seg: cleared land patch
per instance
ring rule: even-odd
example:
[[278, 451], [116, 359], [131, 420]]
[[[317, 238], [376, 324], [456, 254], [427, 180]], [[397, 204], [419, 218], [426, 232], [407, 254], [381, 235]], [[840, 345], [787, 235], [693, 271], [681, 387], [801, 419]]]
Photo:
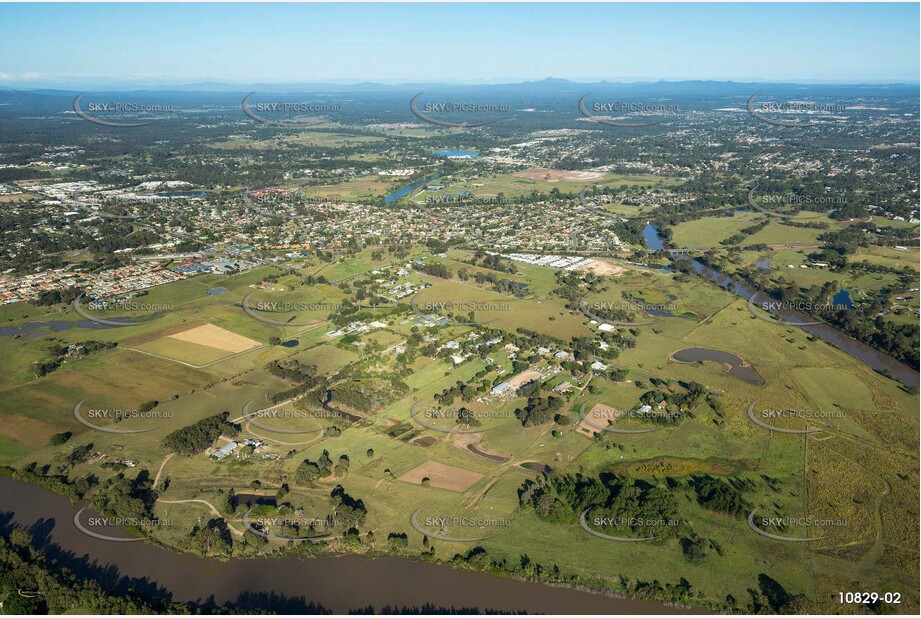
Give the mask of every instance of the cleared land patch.
[[0, 428], [0, 435], [31, 448], [40, 448], [46, 446], [50, 437], [59, 431], [58, 427], [44, 421], [19, 414], [12, 414], [3, 418], [3, 422]]
[[458, 492], [466, 491], [484, 476], [480, 473], [444, 464], [432, 460], [428, 460], [422, 464], [406, 472], [397, 479], [401, 481], [417, 485], [421, 484], [423, 478], [428, 478], [431, 486]]
[[239, 353], [260, 346], [260, 343], [248, 338], [211, 324], [206, 324], [166, 336], [172, 339], [216, 348], [233, 353]]
[[587, 265], [578, 269], [580, 272], [590, 272], [598, 276], [618, 276], [625, 272], [625, 268], [603, 260], [594, 259]]
[[577, 432], [588, 437], [593, 437], [596, 432], [602, 431], [609, 421], [616, 420], [623, 412], [600, 403], [596, 403], [586, 415], [585, 419], [581, 421], [577, 428]]
[[190, 320], [181, 322], [159, 329], [153, 330], [126, 338], [120, 344], [127, 347], [136, 347], [159, 340], [190, 329], [207, 324], [207, 323], [200, 320]]
[[535, 380], [539, 380], [541, 377], [541, 373], [534, 370], [527, 370], [518, 374], [509, 380], [510, 385], [517, 389]]
[[597, 180], [603, 178], [604, 174], [599, 172], [560, 170], [554, 170], [546, 168], [534, 168], [513, 174], [514, 176], [551, 182], [557, 182], [561, 180]]

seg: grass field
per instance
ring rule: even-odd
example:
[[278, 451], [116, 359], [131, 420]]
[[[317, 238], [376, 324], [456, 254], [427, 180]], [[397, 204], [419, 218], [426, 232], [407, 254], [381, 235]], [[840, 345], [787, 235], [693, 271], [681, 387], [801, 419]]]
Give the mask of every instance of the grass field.
[[578, 193], [590, 186], [617, 188], [624, 186], [659, 186], [664, 187], [673, 186], [679, 183], [678, 179], [646, 175], [599, 174], [595, 177], [580, 179], [559, 178], [555, 172], [547, 170], [547, 173], [540, 172], [502, 175], [498, 176], [449, 179], [441, 178], [432, 184], [445, 185], [442, 189], [432, 190], [424, 189], [413, 194], [413, 200], [424, 203], [430, 198], [436, 198], [448, 195], [457, 195], [461, 192], [469, 192], [473, 197], [484, 198], [500, 196], [511, 198], [528, 195], [534, 192], [549, 193], [553, 188], [565, 193]]
[[371, 136], [358, 136], [335, 132], [336, 125], [332, 122], [326, 125], [319, 125], [317, 130], [309, 130], [303, 131], [272, 140], [255, 140], [242, 138], [210, 143], [211, 147], [219, 149], [231, 150], [242, 149], [269, 150], [284, 149], [286, 143], [310, 146], [343, 147], [380, 142], [382, 138]]
[[372, 175], [357, 178], [343, 182], [329, 185], [313, 185], [301, 187], [309, 196], [332, 196], [347, 201], [353, 201], [361, 199], [380, 199], [399, 187], [399, 182], [387, 177]]
[[[434, 429], [415, 421], [410, 412], [438, 407], [435, 397], [460, 383], [515, 381], [510, 350], [503, 347], [521, 328], [564, 341], [597, 335], [599, 329], [552, 292], [558, 286], [553, 269], [516, 264], [517, 274], [500, 275], [528, 284], [522, 298], [496, 292], [484, 285], [412, 273], [407, 279], [428, 283], [416, 303], [474, 302], [493, 305], [473, 316], [483, 326], [429, 324], [408, 309], [350, 341], [327, 336], [328, 324], [310, 328], [279, 327], [252, 319], [239, 306], [246, 294], [255, 301], [339, 302], [350, 294], [336, 285], [300, 285], [297, 277], [281, 276], [276, 284], [260, 285], [265, 276], [279, 271], [267, 267], [232, 277], [202, 276], [154, 289], [145, 300], [174, 307], [144, 326], [97, 330], [69, 329], [36, 339], [0, 337], [7, 370], [0, 379], [0, 464], [57, 464], [73, 447], [91, 443], [94, 453], [137, 460], [137, 469], [170, 480], [154, 512], [178, 525], [157, 532], [157, 541], [182, 548], [199, 517], [214, 517], [207, 504], [175, 501], [204, 500], [225, 516], [230, 527], [242, 532], [242, 511], [227, 504], [228, 491], [276, 493], [285, 486], [284, 500], [307, 518], [330, 515], [330, 492], [337, 483], [367, 505], [363, 550], [388, 553], [388, 533], [407, 533], [406, 557], [428, 550], [409, 518], [418, 510], [421, 521], [455, 516], [498, 522], [471, 528], [426, 526], [435, 559], [447, 561], [479, 544], [492, 556], [517, 563], [522, 556], [592, 581], [616, 582], [619, 577], [673, 583], [684, 576], [707, 602], [723, 603], [728, 595], [743, 602], [765, 572], [793, 593], [802, 593], [823, 611], [840, 612], [835, 592], [851, 589], [856, 576], [865, 588], [903, 592], [903, 611], [918, 609], [918, 396], [797, 328], [754, 319], [743, 300], [703, 281], [635, 268], [605, 280], [586, 300], [602, 302], [632, 298], [655, 304], [674, 302], [681, 317], [664, 317], [652, 325], [618, 330], [636, 341], [607, 363], [628, 370], [622, 382], [588, 372], [574, 376], [549, 354], [525, 357], [526, 371], [548, 376], [548, 384], [572, 382], [560, 412], [568, 421], [523, 427], [513, 412], [529, 404], [526, 395], [480, 396], [440, 407], [453, 410], [463, 406], [485, 418], [480, 433], [451, 433], [453, 418], [436, 420]], [[673, 489], [680, 515], [699, 535], [717, 542], [721, 551], [695, 563], [685, 558], [677, 538], [646, 543], [617, 543], [589, 535], [577, 524], [553, 523], [518, 505], [521, 483], [541, 477], [534, 464], [547, 464], [558, 474], [611, 474]], [[406, 388], [354, 420], [322, 415], [318, 400], [278, 404], [317, 413], [309, 418], [264, 420], [269, 429], [244, 421], [243, 407], [270, 408], [272, 397], [293, 385], [267, 372], [266, 364], [282, 358], [316, 366], [319, 375], [401, 382]], [[655, 383], [672, 393], [695, 381], [704, 385], [720, 404], [701, 403], [677, 422], [650, 433], [588, 436], [578, 430], [578, 411], [600, 405], [632, 411]], [[703, 508], [689, 488], [696, 477], [705, 474], [739, 483], [746, 501], [774, 515], [845, 519], [813, 543], [782, 543], [754, 534], [745, 519]], [[215, 460], [205, 454], [167, 459], [160, 440], [170, 432], [222, 411], [243, 425], [241, 437], [267, 441], [266, 455]], [[774, 432], [752, 423], [746, 412], [753, 401], [764, 407], [836, 412], [835, 418], [817, 422], [825, 431], [807, 436]], [[73, 418], [74, 405], [84, 399], [87, 407], [129, 409], [155, 399], [160, 417], [122, 420], [119, 428], [151, 430], [145, 433], [115, 434], [93, 431]], [[120, 342], [117, 348], [69, 361], [49, 375], [37, 379], [28, 371], [32, 361], [43, 357], [50, 336], [72, 343], [90, 338]], [[727, 351], [746, 359], [766, 382], [756, 385], [736, 379], [717, 363], [677, 363], [668, 356], [691, 345]], [[333, 282], [391, 263], [362, 255], [309, 269]], [[413, 353], [399, 361], [391, 348], [411, 340], [438, 348], [451, 339], [471, 351], [458, 366], [444, 355]], [[3, 324], [77, 319], [70, 309], [0, 307]], [[335, 464], [330, 474], [307, 485], [295, 480], [302, 460], [319, 461], [325, 449]], [[473, 273], [468, 252], [450, 250], [446, 258], [425, 258]], [[74, 465], [71, 475], [113, 476], [95, 460]], [[235, 555], [250, 556], [284, 549], [273, 541], [263, 548], [241, 543]], [[489, 356], [473, 346], [495, 334], [503, 341]], [[63, 447], [48, 446], [51, 436], [66, 430], [75, 434]], [[800, 255], [792, 251], [775, 253], [773, 267]], [[208, 325], [208, 329], [182, 341], [174, 335]], [[273, 336], [294, 342], [290, 347], [265, 345]], [[699, 242], [693, 225], [682, 232], [685, 242]], [[750, 266], [761, 253], [744, 252], [739, 263]], [[478, 539], [474, 541], [443, 541], [434, 535]], [[226, 287], [226, 294], [207, 296], [211, 287]], [[630, 419], [622, 427], [645, 427], [644, 421]], [[796, 420], [778, 420], [778, 427], [798, 427]], [[325, 317], [294, 311], [299, 319]]]

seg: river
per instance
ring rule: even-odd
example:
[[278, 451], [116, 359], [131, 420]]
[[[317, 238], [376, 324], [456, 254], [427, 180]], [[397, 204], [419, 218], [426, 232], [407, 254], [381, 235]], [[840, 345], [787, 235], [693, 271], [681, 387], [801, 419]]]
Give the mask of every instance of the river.
[[438, 178], [441, 172], [436, 173], [416, 181], [408, 185], [402, 187], [392, 192], [384, 198], [384, 204], [390, 204], [404, 197], [416, 189], [429, 182]]
[[29, 340], [54, 332], [58, 332], [74, 328], [97, 330], [101, 329], [116, 328], [116, 326], [102, 324], [88, 320], [64, 321], [56, 320], [58, 321], [38, 322], [30, 322], [20, 327], [0, 327], [0, 336], [24, 336]]
[[[44, 538], [47, 533], [57, 550], [49, 552], [77, 574], [94, 577], [107, 589], [125, 590], [129, 587], [166, 596], [172, 600], [223, 603], [231, 600], [255, 608], [282, 613], [303, 613], [309, 611], [311, 602], [337, 613], [372, 606], [418, 607], [427, 603], [445, 607], [463, 607], [535, 613], [576, 614], [667, 614], [692, 612], [654, 602], [622, 599], [563, 588], [558, 588], [434, 564], [391, 557], [372, 559], [350, 556], [301, 559], [294, 557], [263, 559], [236, 559], [224, 562], [181, 554], [144, 542], [129, 543], [106, 541], [85, 535], [72, 524], [75, 513], [80, 509], [63, 497], [42, 488], [0, 475], [0, 524], [5, 525], [10, 521], [35, 528], [34, 536]], [[457, 551], [464, 551], [468, 545], [457, 545]]]
[[[772, 307], [770, 312], [786, 319], [789, 325], [803, 330], [838, 348], [876, 370], [888, 374], [908, 387], [919, 387], [919, 375], [918, 371], [826, 324], [790, 324], [814, 321], [811, 316], [791, 309], [780, 309]], [[692, 268], [700, 275], [747, 300], [757, 293], [760, 299], [768, 299], [767, 295], [760, 291], [719, 272], [684, 254], [672, 253], [673, 258], [690, 261]], [[658, 226], [647, 225], [643, 232], [650, 250], [668, 249], [658, 233]]]

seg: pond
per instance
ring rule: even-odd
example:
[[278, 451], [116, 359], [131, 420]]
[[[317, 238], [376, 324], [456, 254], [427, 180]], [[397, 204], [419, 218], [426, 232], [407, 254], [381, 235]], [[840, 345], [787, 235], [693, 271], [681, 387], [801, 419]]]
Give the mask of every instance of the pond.
[[764, 381], [758, 373], [740, 357], [728, 352], [698, 347], [693, 347], [680, 350], [672, 354], [671, 358], [679, 362], [688, 363], [707, 361], [713, 361], [723, 363], [729, 367], [729, 374], [748, 383], [757, 385], [764, 384]]
[[251, 506], [262, 505], [276, 506], [277, 502], [275, 495], [270, 495], [250, 493], [235, 493], [232, 499], [234, 508], [243, 505]]
[[849, 290], [841, 289], [833, 297], [832, 302], [835, 307], [842, 307], [846, 309], [853, 309], [854, 304], [851, 296]]
[[480, 449], [474, 444], [469, 444], [467, 447], [469, 451], [479, 456], [496, 462], [503, 463], [508, 461], [509, 457], [501, 455], [486, 452]]
[[477, 156], [480, 153], [477, 151], [455, 150], [440, 150], [438, 151], [433, 151], [433, 155], [449, 158], [469, 158]]

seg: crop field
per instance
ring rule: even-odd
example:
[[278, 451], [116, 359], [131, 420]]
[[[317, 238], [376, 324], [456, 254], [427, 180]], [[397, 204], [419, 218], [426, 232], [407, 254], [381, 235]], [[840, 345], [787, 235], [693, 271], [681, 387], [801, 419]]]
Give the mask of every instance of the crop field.
[[431, 483], [431, 486], [458, 492], [464, 492], [481, 479], [483, 475], [479, 473], [473, 472], [441, 463], [432, 460], [428, 460], [397, 477], [397, 479], [406, 483], [426, 485]]
[[215, 348], [232, 353], [242, 352], [259, 346], [259, 343], [213, 325], [208, 324], [198, 326], [166, 336], [183, 343], [188, 343]]

